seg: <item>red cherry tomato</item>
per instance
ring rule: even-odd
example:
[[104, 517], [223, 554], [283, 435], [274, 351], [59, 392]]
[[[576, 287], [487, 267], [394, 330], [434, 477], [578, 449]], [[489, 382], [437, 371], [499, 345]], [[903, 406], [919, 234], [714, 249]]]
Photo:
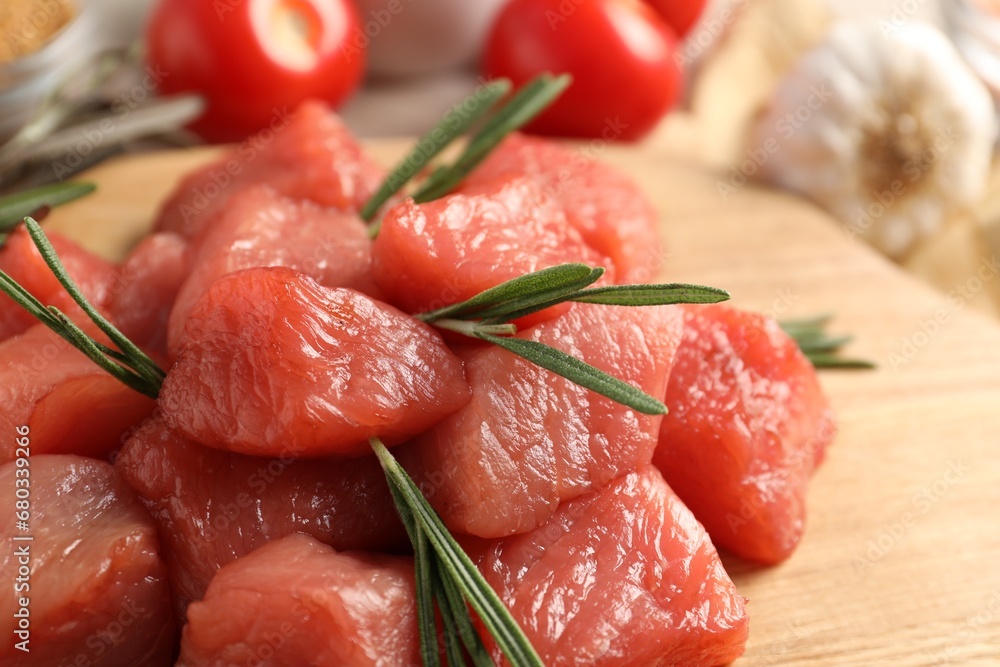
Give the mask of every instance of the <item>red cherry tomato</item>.
[[148, 63], [157, 79], [160, 92], [167, 94], [194, 91], [206, 97], [208, 107], [204, 115], [191, 128], [210, 141], [237, 141], [267, 126], [308, 98], [319, 98], [337, 106], [358, 86], [364, 70], [365, 52], [356, 11], [351, 0], [160, 0], [153, 12], [146, 33]]
[[693, 28], [702, 14], [707, 0], [645, 0], [654, 7], [663, 19], [675, 32], [678, 36], [683, 37]]
[[512, 0], [499, 15], [488, 41], [483, 64], [486, 76], [510, 78], [517, 87], [541, 72], [570, 73], [575, 80], [559, 100], [527, 127], [527, 131], [550, 135], [628, 140], [636, 140], [647, 134], [678, 99], [682, 85], [682, 73], [676, 56], [676, 38], [650, 7], [637, 0]]

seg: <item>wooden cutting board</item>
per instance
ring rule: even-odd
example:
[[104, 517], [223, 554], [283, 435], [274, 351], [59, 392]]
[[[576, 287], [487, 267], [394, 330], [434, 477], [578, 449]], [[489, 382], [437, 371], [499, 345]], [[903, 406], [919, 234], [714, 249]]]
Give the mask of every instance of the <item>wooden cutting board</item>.
[[[852, 242], [825, 216], [796, 199], [748, 187], [724, 200], [716, 189], [718, 175], [675, 159], [654, 159], [640, 152], [608, 150], [600, 158], [619, 163], [639, 179], [660, 207], [670, 251], [662, 273], [667, 278], [730, 288], [736, 304], [787, 317], [836, 312], [835, 330], [857, 334], [850, 353], [877, 361], [879, 369], [872, 372], [824, 372], [822, 378], [838, 413], [840, 432], [810, 490], [808, 533], [794, 557], [777, 568], [757, 568], [727, 559], [727, 566], [750, 603], [751, 640], [741, 665], [1000, 665], [1000, 326], [970, 311], [966, 304], [985, 283], [1000, 282], [995, 258], [984, 258], [982, 277], [960, 285], [947, 297], [917, 283], [859, 243]], [[198, 151], [132, 157], [100, 167], [87, 176], [101, 185], [97, 195], [57, 211], [47, 224], [77, 237], [83, 244], [109, 257], [119, 257], [147, 229], [156, 206], [185, 170], [205, 161], [212, 152]], [[400, 154], [402, 143], [390, 142], [371, 146], [387, 164]]]

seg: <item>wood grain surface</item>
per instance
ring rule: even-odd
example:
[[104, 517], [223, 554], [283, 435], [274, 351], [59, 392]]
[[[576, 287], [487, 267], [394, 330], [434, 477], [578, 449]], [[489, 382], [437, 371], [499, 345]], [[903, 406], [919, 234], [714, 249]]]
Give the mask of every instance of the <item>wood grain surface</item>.
[[[838, 227], [815, 209], [793, 198], [747, 187], [724, 201], [716, 190], [717, 175], [684, 161], [650, 157], [640, 152], [608, 150], [600, 158], [619, 163], [641, 181], [660, 208], [669, 251], [662, 268], [663, 277], [730, 288], [736, 304], [787, 317], [836, 312], [835, 329], [858, 336], [849, 352], [878, 362], [874, 372], [824, 372], [822, 378], [838, 413], [840, 432], [810, 490], [808, 531], [797, 553], [782, 566], [762, 570], [727, 558], [727, 566], [750, 603], [751, 641], [740, 665], [868, 666], [873, 665], [1000, 665], [1000, 326], [968, 307], [982, 289], [995, 289], [1000, 280], [995, 257], [984, 257], [981, 275], [957, 285], [949, 296], [919, 284], [859, 243], [851, 242]], [[96, 195], [57, 211], [46, 224], [70, 233], [85, 245], [109, 257], [119, 257], [147, 230], [157, 204], [185, 170], [210, 156], [200, 151], [134, 157], [98, 168], [88, 176], [102, 186]], [[400, 143], [386, 142], [371, 147], [386, 162], [399, 154]]]

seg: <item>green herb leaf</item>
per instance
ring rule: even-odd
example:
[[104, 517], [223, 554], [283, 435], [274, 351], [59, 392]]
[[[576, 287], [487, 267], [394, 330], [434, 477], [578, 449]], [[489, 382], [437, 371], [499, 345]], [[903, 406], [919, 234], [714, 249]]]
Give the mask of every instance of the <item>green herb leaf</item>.
[[151, 389], [146, 378], [107, 359], [104, 352], [107, 348], [91, 339], [60, 311], [53, 307], [46, 307], [4, 272], [0, 270], [0, 289], [26, 311], [69, 343], [88, 355], [97, 365], [108, 372], [128, 386], [149, 396]]
[[[437, 627], [434, 608], [434, 584], [436, 561], [425, 534], [419, 525], [414, 522], [410, 512], [408, 524], [412, 526], [411, 539], [414, 547], [416, 571], [415, 581], [421, 655], [424, 667], [439, 667], [440, 659], [437, 638]], [[407, 509], [397, 501], [400, 512]], [[396, 490], [394, 497], [399, 494]]]
[[0, 289], [28, 313], [40, 321], [50, 327], [54, 324], [58, 324], [58, 320], [54, 318], [49, 309], [7, 274], [0, 269]]
[[360, 215], [364, 220], [371, 221], [383, 205], [446, 148], [465, 133], [497, 104], [499, 100], [509, 93], [511, 86], [510, 80], [498, 79], [482, 87], [449, 110], [440, 123], [421, 137], [410, 152], [385, 179], [380, 188], [362, 209]]
[[524, 109], [532, 104], [552, 84], [554, 77], [550, 72], [543, 72], [525, 84], [501, 110], [487, 121], [471, 139], [472, 144], [487, 142], [505, 126], [510, 126], [512, 119]]
[[[554, 101], [572, 82], [568, 75], [554, 77], [550, 74], [544, 74], [529, 82], [505, 106], [486, 121], [481, 129], [472, 139], [453, 165], [438, 167], [412, 196], [417, 203], [428, 202], [448, 194], [503, 141], [507, 135], [529, 122]], [[361, 216], [368, 221], [373, 220], [381, 206], [418, 174], [438, 155], [488, 113], [510, 91], [510, 82], [504, 78], [489, 83], [479, 91], [454, 107], [438, 125], [420, 139], [418, 143], [382, 184], [379, 190], [361, 210]], [[381, 229], [381, 221], [372, 224], [369, 233], [373, 239]]]
[[55, 307], [46, 307], [7, 274], [0, 270], [0, 290], [6, 294], [27, 312], [68, 342], [87, 354], [95, 363], [131, 388], [141, 393], [155, 397], [157, 388], [152, 385], [147, 377], [128, 368], [128, 359], [121, 353], [92, 340], [67, 317]]
[[483, 314], [485, 322], [505, 322], [517, 319], [565, 302], [578, 302], [605, 305], [636, 307], [679, 304], [677, 303], [699, 304], [716, 303], [730, 299], [729, 293], [720, 289], [695, 285], [657, 285], [623, 285], [604, 287], [565, 293], [549, 300], [538, 300], [534, 303], [529, 299], [524, 299], [526, 306], [519, 308], [513, 307], [502, 310], [495, 315], [491, 312]]
[[825, 328], [833, 318], [830, 314], [805, 319], [780, 321], [779, 325], [788, 335], [794, 339], [802, 352], [815, 368], [848, 370], [855, 369], [875, 369], [874, 363], [860, 359], [842, 358], [837, 354], [841, 348], [852, 340], [851, 336], [832, 337], [825, 333]]
[[694, 304], [718, 303], [729, 299], [730, 295], [727, 291], [711, 287], [685, 284], [622, 285], [584, 289], [598, 280], [605, 273], [603, 268], [594, 268], [581, 264], [565, 264], [526, 274], [485, 291], [469, 300], [416, 316], [423, 321], [440, 325], [439, 319], [479, 319], [488, 324], [505, 323], [565, 302], [578, 302], [605, 305], [630, 306], [651, 306], [683, 303]]
[[88, 302], [71, 278], [39, 224], [31, 218], [25, 218], [25, 225], [42, 257], [61, 285], [100, 330], [104, 332], [111, 340], [128, 358], [139, 373], [147, 376], [157, 385], [161, 384], [166, 374], [157, 364], [123, 334]]
[[477, 337], [507, 350], [541, 367], [551, 371], [575, 383], [644, 414], [653, 415], [667, 414], [667, 408], [662, 402], [635, 387], [616, 378], [582, 361], [544, 344], [533, 341], [516, 338], [509, 338], [480, 333]]
[[[543, 663], [503, 603], [448, 531], [439, 517], [424, 497], [414, 482], [378, 438], [371, 438], [370, 443], [385, 472], [390, 485], [395, 487], [403, 505], [425, 533], [431, 546], [439, 561], [438, 573], [444, 579], [452, 581], [464, 598], [473, 608], [511, 664], [521, 667], [544, 667]], [[446, 643], [450, 637], [454, 640], [453, 633], [445, 633]]]
[[513, 335], [517, 333], [517, 327], [513, 324], [485, 324], [476, 320], [441, 319], [433, 322], [434, 326], [443, 329], [455, 332], [470, 337], [475, 337], [480, 333], [499, 335]]
[[729, 299], [729, 292], [715, 288], [684, 284], [614, 286], [586, 289], [600, 278], [605, 270], [581, 264], [566, 264], [524, 275], [485, 291], [466, 301], [415, 317], [439, 327], [495, 344], [572, 381], [645, 414], [666, 414], [666, 408], [662, 402], [590, 365], [543, 344], [522, 339], [502, 337], [496, 327], [560, 303], [575, 301], [602, 305], [647, 306], [683, 303], [715, 303]]
[[813, 317], [794, 320], [783, 320], [778, 323], [786, 332], [801, 331], [823, 331], [833, 318], [833, 314], [823, 314]]
[[[514, 299], [484, 309], [476, 313], [477, 317], [482, 318], [484, 322], [494, 324], [509, 322], [559, 304], [574, 300], [574, 295], [584, 293], [572, 285], [566, 285], [561, 287], [554, 287], [547, 290], [540, 290], [534, 293], [527, 293]], [[602, 267], [592, 268], [590, 275], [586, 278], [587, 284], [591, 284], [599, 279], [605, 271]]]
[[494, 117], [488, 121], [459, 158], [450, 168], [419, 189], [412, 197], [419, 203], [435, 200], [448, 194], [500, 144], [507, 135], [531, 121], [561, 95], [572, 82], [572, 78], [566, 74], [555, 77], [544, 73], [528, 84]]
[[93, 339], [81, 329], [66, 315], [54, 307], [47, 307], [4, 272], [0, 270], [0, 291], [8, 295], [22, 308], [58, 335], [81, 351], [97, 365], [130, 388], [153, 398], [157, 398], [165, 374], [151, 359], [129, 340], [89, 304], [68, 274], [38, 223], [29, 217], [24, 220], [28, 232], [46, 263], [69, 294], [91, 319], [120, 349], [114, 350]]
[[[388, 486], [399, 516], [414, 549], [415, 571], [415, 591], [421, 658], [424, 667], [440, 667], [441, 663], [439, 651], [437, 627], [434, 604], [438, 585], [436, 580], [438, 564], [436, 557], [431, 549], [426, 535], [408, 507], [406, 499], [392, 479], [388, 479]], [[447, 626], [449, 618], [442, 616]]]
[[51, 311], [56, 317], [61, 328], [57, 333], [62, 337], [80, 350], [98, 366], [127, 386], [138, 392], [153, 398], [157, 398], [159, 391], [159, 383], [153, 381], [148, 377], [131, 369], [125, 367], [104, 355], [100, 345], [84, 332], [64, 314], [53, 307]]
[[450, 616], [450, 630], [457, 633], [463, 644], [475, 667], [495, 667], [493, 662], [482, 641], [474, 629], [468, 609], [455, 583], [446, 575], [446, 571], [442, 568], [438, 570], [440, 586], [440, 592], [443, 597], [439, 603], [443, 613]]
[[583, 264], [564, 264], [523, 275], [486, 290], [466, 301], [416, 316], [420, 320], [430, 323], [443, 318], [462, 319], [482, 318], [484, 314], [503, 312], [505, 308], [515, 307], [519, 304], [540, 299], [546, 300], [565, 293], [573, 293], [597, 281], [605, 271], [601, 268], [593, 268]]
[[466, 664], [457, 631], [453, 626], [452, 617], [453, 619], [452, 611], [448, 606], [448, 602], [442, 590], [440, 581], [435, 579], [435, 595], [442, 612], [442, 616], [446, 619], [445, 624], [444, 641], [446, 661], [448, 665], [455, 667], [465, 667]]
[[726, 301], [732, 297], [726, 290], [706, 286], [683, 284], [643, 284], [641, 285], [621, 285], [588, 289], [571, 296], [570, 301], [605, 305], [628, 306], [635, 307], [680, 304], [711, 304]]
[[807, 353], [806, 356], [815, 367], [819, 369], [865, 370], [876, 369], [875, 363], [861, 359], [842, 358], [832, 354], [816, 353]]
[[27, 217], [44, 208], [52, 208], [75, 200], [94, 192], [96, 188], [95, 184], [85, 183], [64, 183], [41, 187], [17, 193], [0, 198], [0, 232], [10, 232]]
[[796, 338], [799, 346], [802, 351], [807, 354], [824, 353], [832, 353], [837, 351], [852, 340], [853, 336], [843, 336], [834, 338], [823, 335], [806, 335]]

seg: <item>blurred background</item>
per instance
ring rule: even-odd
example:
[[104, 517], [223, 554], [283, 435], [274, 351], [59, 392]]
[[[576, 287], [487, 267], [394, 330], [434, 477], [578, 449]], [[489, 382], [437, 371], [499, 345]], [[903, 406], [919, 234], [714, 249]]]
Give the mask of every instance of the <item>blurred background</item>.
[[747, 184], [783, 189], [827, 209], [846, 231], [946, 293], [978, 276], [982, 284], [966, 301], [987, 315], [1000, 316], [1000, 280], [993, 280], [1000, 243], [1000, 170], [997, 166], [997, 102], [1000, 97], [1000, 2], [993, 0], [323, 0], [1, 0], [0, 7], [0, 139], [0, 187], [7, 190], [61, 180], [119, 152], [235, 141], [263, 128], [305, 96], [324, 97], [362, 137], [411, 136], [431, 128], [448, 108], [487, 78], [501, 75], [521, 83], [540, 70], [571, 71], [576, 80], [564, 99], [530, 128], [537, 133], [582, 140], [613, 140], [630, 149], [716, 172], [722, 199]]

